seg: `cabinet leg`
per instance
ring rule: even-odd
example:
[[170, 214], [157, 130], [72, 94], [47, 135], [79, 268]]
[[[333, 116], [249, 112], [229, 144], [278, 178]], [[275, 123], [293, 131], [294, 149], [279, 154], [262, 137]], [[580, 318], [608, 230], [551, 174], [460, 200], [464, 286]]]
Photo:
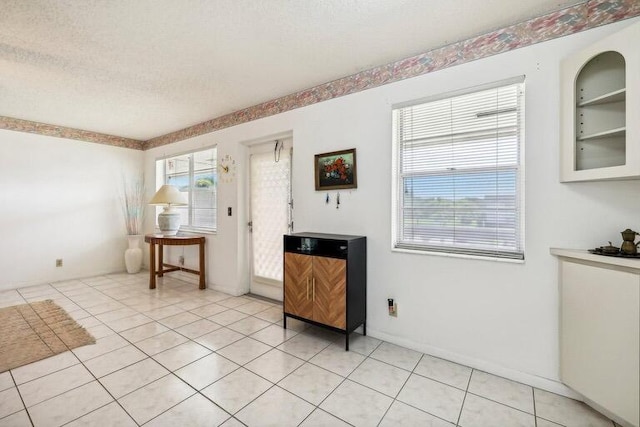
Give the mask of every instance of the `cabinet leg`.
[[287, 329], [287, 317], [285, 314], [283, 317], [283, 328], [286, 329]]
[[349, 351], [349, 334], [348, 331], [345, 335], [345, 351]]
[[363, 335], [366, 336], [366, 320], [363, 324]]

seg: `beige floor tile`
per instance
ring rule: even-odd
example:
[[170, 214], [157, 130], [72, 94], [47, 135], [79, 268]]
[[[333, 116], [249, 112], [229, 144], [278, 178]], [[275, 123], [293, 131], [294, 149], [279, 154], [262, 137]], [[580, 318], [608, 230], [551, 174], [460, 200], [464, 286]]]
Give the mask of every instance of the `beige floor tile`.
[[68, 351], [27, 365], [26, 365], [13, 369], [11, 372], [17, 384], [21, 384], [49, 374], [66, 368], [81, 363], [72, 351]]
[[[297, 426], [314, 410], [314, 406], [286, 391], [276, 386], [274, 386], [241, 410], [235, 415], [239, 420], [250, 426], [269, 425], [285, 427], [290, 426]], [[288, 408], [283, 411], [282, 408]]]
[[247, 363], [270, 350], [272, 347], [251, 338], [243, 338], [217, 351], [217, 353], [238, 364], [243, 365]]
[[245, 337], [237, 332], [231, 330], [227, 328], [219, 328], [219, 329], [199, 337], [193, 340], [200, 344], [214, 351], [218, 350]]
[[217, 354], [213, 353], [190, 364], [174, 372], [179, 377], [198, 390], [200, 390], [237, 369], [240, 366]]
[[350, 374], [365, 360], [365, 356], [356, 352], [346, 351], [344, 349], [341, 345], [332, 344], [310, 359], [309, 362], [335, 373], [344, 377], [348, 376]]
[[234, 310], [230, 309], [215, 315], [209, 316], [208, 319], [217, 323], [224, 326], [234, 323], [249, 316], [244, 313]]
[[274, 383], [279, 381], [305, 363], [303, 360], [276, 349], [273, 349], [258, 357], [244, 366], [246, 368], [266, 379]]
[[72, 350], [75, 355], [83, 362], [109, 352], [123, 347], [129, 344], [125, 339], [115, 333], [114, 335], [110, 335], [103, 338], [97, 339], [95, 344], [83, 346]]
[[189, 341], [164, 351], [153, 356], [154, 359], [168, 369], [172, 371], [176, 370], [211, 353], [211, 350], [192, 341]]
[[139, 313], [132, 316], [122, 318], [103, 322], [112, 329], [117, 332], [121, 332], [127, 330], [152, 322], [153, 320], [147, 316]]
[[74, 389], [38, 404], [29, 409], [32, 421], [35, 427], [56, 426], [60, 426], [66, 423], [89, 413], [107, 404], [113, 400], [103, 387], [96, 381], [94, 381]]
[[169, 374], [169, 371], [150, 358], [141, 361], [113, 373], [99, 379], [102, 385], [117, 399], [160, 378]]
[[254, 333], [271, 325], [269, 322], [250, 316], [238, 321], [227, 325], [228, 328], [236, 331], [245, 335], [249, 335]]
[[256, 398], [265, 391], [270, 388], [273, 384], [244, 368], [239, 368], [231, 373], [202, 390], [201, 393], [210, 399], [229, 413], [234, 414]]
[[[361, 364], [349, 375], [349, 379], [362, 385], [366, 386], [391, 397], [395, 398], [411, 374], [410, 372], [376, 360], [368, 358]], [[314, 363], [312, 358], [311, 363]]]
[[126, 413], [118, 403], [112, 402], [77, 419], [66, 425], [65, 427], [93, 427], [97, 426], [104, 427], [110, 426], [115, 427], [136, 427], [137, 425], [133, 419]]
[[24, 406], [17, 389], [18, 388], [12, 387], [0, 392], [0, 418], [2, 418], [24, 409]]
[[476, 395], [481, 396], [514, 408], [533, 414], [534, 412], [533, 391], [532, 387], [480, 371], [474, 370], [469, 385], [468, 391]]
[[[471, 368], [425, 354], [415, 368], [414, 372], [418, 374], [458, 388], [464, 390], [468, 387], [472, 372]], [[532, 403], [532, 394], [531, 401]]]
[[[456, 425], [438, 418], [432, 415], [410, 406], [396, 400], [388, 411], [379, 425], [379, 427], [414, 427], [418, 426], [425, 427], [453, 427]], [[498, 427], [497, 423], [494, 427]]]
[[306, 363], [300, 367], [278, 383], [279, 386], [315, 405], [318, 405], [345, 380], [338, 375], [316, 366], [309, 363]]
[[407, 404], [453, 423], [456, 423], [459, 417], [465, 395], [465, 391], [420, 376], [413, 373], [398, 395], [397, 400]]
[[188, 341], [188, 339], [182, 335], [170, 330], [171, 331], [164, 332], [160, 334], [135, 343], [138, 348], [147, 354], [152, 356], [166, 350]]
[[172, 329], [175, 329], [185, 325], [187, 325], [201, 319], [202, 318], [198, 316], [189, 312], [181, 312], [181, 313], [161, 319], [160, 318], [159, 322], [168, 327]]
[[392, 403], [393, 399], [380, 393], [350, 381], [346, 379], [320, 406], [320, 408], [349, 423], [360, 426], [377, 426]]
[[15, 386], [14, 382], [9, 371], [5, 371], [7, 372], [0, 373], [0, 391], [2, 391]]
[[204, 317], [208, 317], [216, 315], [224, 312], [228, 310], [228, 308], [219, 305], [214, 303], [210, 303], [196, 308], [189, 311], [197, 316]]
[[28, 408], [48, 399], [66, 392], [87, 383], [94, 381], [94, 378], [91, 374], [84, 366], [79, 364], [64, 369], [33, 380], [18, 386], [20, 393], [25, 404]]
[[536, 427], [535, 417], [532, 415], [513, 408], [469, 393], [465, 399], [459, 423], [462, 427], [492, 427], [497, 425], [502, 426], [525, 427]]
[[194, 322], [176, 329], [175, 330], [179, 333], [191, 339], [194, 339], [206, 334], [214, 331], [221, 328], [222, 326], [211, 321], [206, 319], [201, 319]]
[[175, 405], [183, 401], [196, 393], [193, 389], [179, 379], [172, 375], [168, 375], [158, 380], [153, 382], [118, 400], [123, 407], [138, 424], [143, 424], [154, 418]]
[[371, 353], [370, 357], [382, 361], [403, 369], [411, 371], [415, 368], [422, 356], [421, 353], [385, 342], [383, 342]]
[[128, 345], [124, 347], [102, 355], [87, 361], [84, 364], [95, 377], [99, 378], [135, 363], [146, 358], [148, 356], [132, 345]]
[[187, 426], [192, 427], [205, 427], [218, 426], [230, 418], [229, 414], [200, 394], [197, 394], [192, 396], [158, 416], [146, 424], [145, 427]]
[[6, 417], [0, 419], [0, 427], [32, 427], [32, 424], [27, 413], [25, 409], [20, 411]]
[[315, 409], [303, 422], [299, 427], [325, 427], [329, 426], [334, 427], [347, 427], [351, 426], [351, 425], [328, 413], [320, 409]]
[[536, 413], [537, 416], [557, 423], [567, 427], [582, 427], [586, 426], [593, 427], [611, 427], [611, 421], [585, 404], [581, 402], [552, 393], [537, 389], [535, 388], [534, 393]]
[[152, 322], [130, 329], [126, 330], [120, 333], [122, 337], [133, 343], [136, 343], [143, 340], [160, 334], [169, 330], [167, 327], [157, 322]]
[[249, 336], [252, 338], [274, 347], [279, 345], [298, 334], [299, 333], [295, 331], [290, 329], [284, 329], [280, 326], [272, 324], [271, 325], [252, 334]]

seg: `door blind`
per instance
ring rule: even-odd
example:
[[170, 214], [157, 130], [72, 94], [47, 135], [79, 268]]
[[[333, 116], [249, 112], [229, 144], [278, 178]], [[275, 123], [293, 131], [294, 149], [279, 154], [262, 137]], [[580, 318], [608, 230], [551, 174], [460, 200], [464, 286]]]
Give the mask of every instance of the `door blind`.
[[523, 243], [521, 209], [520, 163], [523, 128], [523, 98], [524, 84], [520, 81], [394, 109], [395, 142], [398, 152], [396, 247], [401, 248], [523, 259]]
[[290, 157], [285, 153], [275, 162], [273, 152], [251, 154], [251, 208], [253, 259], [253, 280], [265, 279], [279, 282], [283, 281], [283, 263], [282, 259], [283, 249], [283, 235], [287, 233], [290, 220], [289, 200], [290, 196]]

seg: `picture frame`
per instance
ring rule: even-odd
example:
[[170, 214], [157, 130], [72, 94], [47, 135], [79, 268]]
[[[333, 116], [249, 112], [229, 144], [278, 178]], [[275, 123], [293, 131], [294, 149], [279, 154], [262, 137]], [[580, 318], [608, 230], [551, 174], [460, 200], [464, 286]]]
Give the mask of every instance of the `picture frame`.
[[314, 155], [315, 185], [315, 190], [319, 191], [341, 189], [348, 189], [357, 188], [356, 148], [319, 154]]

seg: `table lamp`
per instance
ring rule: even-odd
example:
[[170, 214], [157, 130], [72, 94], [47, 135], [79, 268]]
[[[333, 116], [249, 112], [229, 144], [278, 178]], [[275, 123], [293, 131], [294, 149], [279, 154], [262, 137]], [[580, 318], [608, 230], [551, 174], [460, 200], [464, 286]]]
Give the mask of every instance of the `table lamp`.
[[157, 219], [159, 228], [162, 234], [167, 236], [176, 235], [180, 226], [180, 213], [173, 207], [188, 205], [188, 202], [186, 198], [175, 186], [169, 185], [163, 185], [156, 193], [150, 201], [149, 205], [164, 205], [163, 211], [159, 214]]

